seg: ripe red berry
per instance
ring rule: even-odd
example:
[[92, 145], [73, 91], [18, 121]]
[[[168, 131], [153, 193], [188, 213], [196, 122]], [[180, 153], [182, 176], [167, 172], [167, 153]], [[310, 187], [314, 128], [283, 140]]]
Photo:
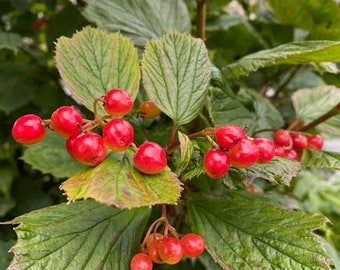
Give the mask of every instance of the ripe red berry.
[[160, 109], [150, 100], [145, 100], [147, 101], [142, 102], [139, 107], [139, 111], [140, 115], [141, 115], [146, 119], [152, 119], [158, 117], [161, 113]]
[[242, 128], [232, 124], [228, 125], [217, 128], [215, 134], [216, 140], [219, 146], [224, 149], [229, 149], [231, 148], [239, 142], [242, 138], [246, 138], [246, 134], [244, 130]]
[[250, 141], [246, 139], [242, 139], [239, 143], [230, 149], [228, 153], [230, 158], [230, 161], [232, 165], [238, 168], [246, 168], [252, 166], [258, 159], [259, 153], [259, 149], [255, 144]]
[[28, 114], [22, 116], [17, 119], [13, 125], [12, 130], [12, 135], [15, 140], [20, 143], [25, 144], [32, 144], [36, 143], [40, 141], [45, 137], [46, 133], [46, 129], [43, 120], [38, 116], [34, 114]]
[[311, 135], [313, 136], [308, 137], [308, 147], [312, 149], [318, 150], [322, 149], [324, 141], [322, 137], [323, 136], [321, 136], [317, 134], [315, 135]]
[[274, 145], [274, 155], [280, 157], [284, 157], [285, 155], [285, 151], [282, 147], [278, 145]]
[[127, 91], [122, 89], [116, 88], [117, 89], [112, 89], [108, 91], [104, 97], [104, 108], [107, 113], [113, 116], [122, 116], [128, 113], [132, 110], [133, 106], [133, 100], [131, 96]]
[[286, 149], [285, 152], [285, 157], [286, 157], [293, 160], [299, 160], [299, 156], [297, 152], [293, 149]]
[[153, 233], [149, 235], [146, 241], [146, 246], [148, 247], [154, 242], [152, 241], [163, 239], [163, 235], [162, 234], [157, 232], [158, 233]]
[[101, 136], [96, 133], [92, 132], [88, 132], [86, 133], [81, 133], [72, 137], [67, 140], [66, 145], [67, 149], [71, 156], [81, 163], [85, 165], [91, 166], [95, 166], [101, 163], [105, 159], [106, 153], [106, 148], [103, 140]]
[[137, 151], [134, 156], [133, 161], [135, 166], [138, 170], [147, 174], [156, 174], [161, 172], [167, 165], [167, 159], [166, 154], [163, 148], [158, 144], [154, 142], [145, 142], [141, 145], [140, 145]]
[[181, 243], [183, 250], [184, 255], [185, 255], [188, 257], [195, 257], [200, 255], [204, 251], [205, 247], [205, 242], [203, 238], [199, 235], [194, 233], [187, 233], [189, 234], [185, 234], [181, 239]]
[[106, 124], [103, 128], [102, 132], [104, 143], [111, 149], [115, 151], [122, 151], [129, 147], [129, 146], [133, 141], [134, 136], [134, 132], [133, 128], [130, 123], [126, 120], [125, 119], [115, 118], [117, 119], [113, 119]]
[[257, 162], [260, 163], [266, 163], [270, 161], [273, 158], [275, 149], [273, 142], [267, 138], [261, 138], [255, 138], [252, 142], [259, 147], [259, 156]]
[[294, 133], [292, 136], [293, 145], [293, 149], [298, 150], [302, 150], [308, 147], [308, 141], [306, 137], [302, 134], [298, 133]]
[[179, 262], [182, 259], [183, 255], [183, 249], [180, 240], [174, 237], [168, 237], [163, 239], [159, 245], [158, 249], [158, 253], [161, 258], [165, 263], [170, 264], [175, 264]]
[[54, 131], [60, 135], [63, 136], [69, 137], [75, 134], [76, 134], [80, 133], [82, 124], [83, 123], [83, 119], [79, 111], [73, 107], [71, 106], [61, 106], [51, 114], [51, 124]]
[[293, 145], [292, 144], [292, 139], [290, 133], [286, 130], [282, 129], [275, 131], [273, 138], [275, 144], [281, 146], [285, 147]]
[[205, 153], [203, 161], [203, 166], [206, 173], [206, 174], [212, 178], [217, 179], [222, 177], [228, 172], [230, 165], [230, 161], [229, 157], [224, 151], [217, 149], [210, 149]]
[[158, 250], [160, 245], [162, 241], [162, 239], [155, 239], [150, 245], [147, 249], [149, 256], [153, 262], [157, 263], [158, 264], [164, 263], [163, 259], [160, 256]]
[[151, 259], [147, 254], [143, 253], [138, 253], [134, 255], [130, 263], [130, 269], [133, 270], [152, 270], [153, 266], [153, 263]]

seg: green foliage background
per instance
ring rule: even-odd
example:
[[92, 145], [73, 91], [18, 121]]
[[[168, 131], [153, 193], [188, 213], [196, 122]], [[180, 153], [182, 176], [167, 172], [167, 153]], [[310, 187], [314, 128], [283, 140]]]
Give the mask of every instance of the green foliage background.
[[[244, 1], [210, 0], [207, 6], [206, 43], [190, 38], [197, 35], [197, 4], [205, 1], [183, 0], [97, 0], [76, 1], [56, 0], [0, 0], [0, 219], [3, 223], [0, 227], [0, 269], [123, 269], [128, 269], [128, 262], [137, 250], [147, 226], [160, 213], [157, 205], [151, 208], [145, 206], [176, 202], [181, 192], [183, 201], [170, 216], [181, 232], [194, 231], [203, 235], [207, 242], [207, 251], [196, 261], [184, 260], [174, 267], [154, 266], [159, 269], [340, 269], [340, 154], [332, 151], [304, 151], [300, 163], [277, 158], [269, 164], [256, 165], [247, 170], [232, 170], [222, 181], [216, 182], [205, 176], [202, 167], [202, 154], [210, 146], [200, 138], [190, 140], [185, 134], [196, 132], [207, 126], [219, 126], [230, 123], [246, 127], [248, 135], [272, 137], [272, 130], [296, 125], [299, 129], [320, 118], [320, 123], [307, 130], [312, 133], [320, 133], [328, 142], [340, 137], [340, 116], [339, 112], [340, 12], [339, 3], [334, 0], [292, 0]], [[164, 173], [135, 188], [141, 176], [128, 165], [132, 155], [128, 150], [125, 156], [112, 154], [96, 171], [85, 168], [69, 157], [64, 148], [64, 140], [51, 132], [42, 143], [28, 147], [17, 144], [11, 137], [11, 126], [21, 114], [35, 113], [46, 119], [60, 105], [75, 105], [91, 119], [92, 99], [105, 93], [105, 88], [128, 87], [135, 100], [135, 106], [148, 97], [165, 103], [158, 103], [164, 113], [158, 120], [142, 122], [131, 114], [138, 144], [148, 138], [165, 146], [171, 130], [172, 120], [179, 125], [179, 149], [173, 153], [169, 167]], [[122, 178], [121, 187], [130, 190], [130, 196], [124, 197], [112, 183], [108, 188], [115, 196], [90, 190], [97, 171], [106, 176], [100, 177], [105, 188], [113, 177]], [[255, 194], [245, 191], [251, 183], [259, 192]], [[195, 94], [189, 97], [184, 94], [192, 84]], [[67, 199], [81, 199], [94, 198], [66, 204]], [[101, 49], [101, 64], [95, 61]], [[167, 72], [159, 76], [158, 67]], [[165, 52], [171, 52], [165, 58], [160, 56]], [[170, 91], [175, 98], [167, 99]], [[109, 43], [113, 50], [105, 50]], [[329, 112], [332, 117], [322, 119]], [[181, 184], [171, 170], [177, 173]], [[89, 73], [88, 66], [95, 66]], [[164, 185], [163, 179], [171, 179]], [[45, 25], [42, 18], [49, 19]], [[177, 68], [175, 73], [169, 66]], [[140, 194], [139, 187], [146, 193]]]

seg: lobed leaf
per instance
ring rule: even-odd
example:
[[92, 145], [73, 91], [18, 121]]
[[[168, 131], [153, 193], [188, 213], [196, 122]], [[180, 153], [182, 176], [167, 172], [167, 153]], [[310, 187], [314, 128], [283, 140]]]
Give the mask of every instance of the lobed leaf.
[[271, 49], [262, 50], [248, 55], [233, 63], [224, 67], [223, 70], [227, 77], [236, 79], [242, 76], [246, 76], [250, 73], [264, 67], [272, 66], [282, 64], [302, 64], [308, 62], [335, 62], [340, 60], [340, 42], [334, 41], [316, 40], [318, 41], [301, 41], [283, 44]]
[[201, 235], [206, 240], [206, 248], [215, 261], [224, 269], [242, 269], [246, 270], [263, 269], [330, 269], [328, 256], [317, 237], [312, 231], [325, 224], [326, 219], [319, 215], [312, 215], [299, 211], [281, 210], [268, 203], [240, 196], [235, 192], [230, 192], [219, 198], [196, 197], [187, 202], [189, 219], [193, 231]]
[[334, 169], [340, 170], [340, 153], [335, 152], [321, 151], [317, 150], [305, 149], [303, 152], [301, 159], [301, 162], [304, 168], [309, 167], [329, 168]]
[[18, 238], [17, 243], [10, 249], [15, 256], [7, 270], [21, 270], [53, 269], [57, 270], [78, 269], [88, 270], [99, 269], [108, 269], [127, 270], [132, 256], [138, 251], [143, 231], [150, 214], [150, 209], [144, 208], [129, 210], [123, 210], [108, 206], [89, 200], [76, 202], [69, 204], [61, 204], [41, 209], [15, 218], [6, 224], [20, 224], [14, 229]]
[[117, 154], [113, 154], [96, 167], [87, 169], [80, 172], [62, 183], [60, 188], [64, 190], [69, 200], [74, 201], [74, 200], [91, 198], [108, 205], [113, 205], [120, 208], [128, 208], [144, 206], [149, 206], [157, 204], [175, 204], [179, 198], [182, 189], [181, 182], [177, 179], [176, 175], [167, 168], [159, 174], [154, 175], [150, 175], [139, 172], [132, 164], [133, 151], [128, 149], [125, 153]]
[[161, 110], [166, 114], [178, 125], [186, 124], [195, 118], [199, 113], [202, 107], [205, 94], [209, 82], [211, 69], [206, 48], [202, 40], [194, 38], [176, 31], [172, 31], [159, 39], [150, 41], [147, 45], [144, 53], [142, 62], [143, 82], [146, 91], [148, 95]]
[[[133, 44], [129, 39], [118, 32], [117, 33], [109, 34], [101, 30], [88, 27], [77, 33], [71, 38], [61, 37], [57, 40], [55, 60], [58, 70], [67, 87], [76, 98], [89, 109], [93, 111], [93, 103], [95, 99], [101, 97], [109, 90], [113, 88], [122, 88], [129, 92], [133, 98], [135, 98], [139, 88], [140, 72], [137, 51]], [[104, 114], [104, 110], [100, 107], [99, 112]]]
[[23, 156], [20, 158], [26, 162], [24, 163], [30, 164], [33, 168], [38, 170], [44, 173], [49, 173], [55, 176], [60, 178], [69, 177], [78, 172], [86, 167], [75, 160], [67, 153], [65, 142], [65, 138], [59, 135], [54, 132], [48, 131], [44, 139], [40, 142], [36, 144], [31, 145], [25, 150]]
[[86, 0], [87, 5], [84, 11], [85, 17], [91, 21], [96, 23], [100, 28], [110, 32], [114, 32], [119, 31], [123, 34], [131, 38], [137, 46], [144, 47], [148, 40], [160, 37], [172, 29], [177, 29], [181, 32], [190, 33], [190, 21], [188, 11], [185, 4], [182, 0], [167, 1], [151, 0], [105, 0], [101, 1], [93, 0]]

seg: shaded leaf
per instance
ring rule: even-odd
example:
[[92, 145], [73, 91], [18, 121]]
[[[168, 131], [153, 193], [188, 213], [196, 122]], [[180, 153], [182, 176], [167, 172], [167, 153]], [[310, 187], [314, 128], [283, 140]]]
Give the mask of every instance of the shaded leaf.
[[334, 169], [340, 170], [340, 153], [334, 152], [322, 151], [307, 149], [306, 148], [303, 152], [301, 159], [301, 162], [304, 168], [309, 167], [329, 168]]
[[110, 32], [114, 32], [119, 31], [125, 35], [129, 36], [137, 46], [144, 47], [148, 40], [160, 37], [172, 29], [177, 29], [181, 32], [190, 33], [190, 18], [186, 6], [182, 0], [167, 1], [151, 0], [106, 0], [102, 1], [92, 0], [86, 0], [87, 5], [84, 11], [85, 17], [94, 22], [101, 28]]
[[148, 95], [162, 111], [170, 117], [176, 124], [180, 125], [188, 123], [196, 117], [202, 108], [204, 97], [210, 78], [210, 74], [211, 70], [206, 48], [202, 40], [194, 38], [188, 35], [182, 34], [176, 31], [171, 31], [160, 39], [150, 41], [147, 45], [143, 57], [142, 65], [143, 77], [143, 84]]
[[307, 269], [330, 269], [328, 256], [313, 231], [326, 223], [326, 219], [319, 215], [312, 215], [299, 211], [290, 211], [278, 209], [272, 205], [264, 202], [250, 199], [240, 196], [235, 192], [231, 192], [220, 198], [195, 198], [187, 202], [189, 218], [193, 231], [203, 236], [206, 242], [206, 249], [218, 264], [224, 269], [242, 269], [246, 270], [261, 269]]
[[9, 240], [11, 241], [0, 241], [0, 269], [7, 269], [8, 266], [12, 258], [12, 254], [8, 252], [11, 246], [13, 246], [15, 241], [13, 240]]
[[[71, 38], [61, 37], [57, 40], [56, 49], [56, 64], [59, 72], [66, 85], [75, 97], [90, 110], [93, 110], [93, 103], [95, 99], [101, 97], [109, 90], [113, 88], [121, 88], [127, 91], [135, 98], [137, 94], [139, 86], [140, 72], [137, 51], [132, 42], [120, 33], [109, 34], [101, 30], [88, 27], [77, 33]], [[99, 107], [99, 112], [104, 113], [103, 109]]]
[[35, 269], [53, 269], [57, 270], [72, 269], [108, 269], [127, 270], [132, 256], [138, 249], [143, 231], [150, 214], [150, 209], [144, 208], [129, 210], [122, 210], [104, 205], [90, 200], [76, 202], [69, 204], [61, 204], [32, 212], [18, 217], [6, 224], [20, 224], [15, 229], [18, 239], [17, 243], [10, 249], [14, 254], [14, 258], [9, 266], [8, 270]]
[[1, 32], [0, 30], [0, 49], [9, 49], [15, 52], [16, 53], [18, 52], [19, 48], [22, 44], [21, 37], [19, 34], [13, 33]]
[[271, 49], [262, 50], [252, 54], [250, 54], [231, 64], [224, 67], [224, 71], [227, 77], [232, 78], [236, 78], [247, 75], [252, 72], [264, 67], [272, 66], [282, 64], [301, 64], [307, 62], [335, 62], [340, 60], [340, 42], [334, 41], [299, 41], [280, 45]]
[[132, 160], [134, 151], [128, 149], [125, 153], [113, 154], [96, 167], [87, 169], [80, 172], [62, 183], [61, 189], [64, 190], [69, 200], [74, 200], [91, 198], [108, 205], [114, 205], [120, 208], [128, 208], [153, 205], [158, 204], [175, 204], [180, 196], [181, 188], [181, 182], [177, 179], [176, 175], [167, 168], [160, 173], [155, 175], [148, 175], [140, 172], [134, 168]]
[[65, 142], [65, 138], [51, 131], [50, 130], [42, 141], [36, 144], [30, 145], [24, 152], [23, 156], [21, 157], [25, 162], [29, 164], [35, 169], [39, 170], [44, 173], [48, 173], [52, 174], [57, 177], [68, 177], [85, 168], [85, 166], [81, 164], [72, 158], [67, 152]]

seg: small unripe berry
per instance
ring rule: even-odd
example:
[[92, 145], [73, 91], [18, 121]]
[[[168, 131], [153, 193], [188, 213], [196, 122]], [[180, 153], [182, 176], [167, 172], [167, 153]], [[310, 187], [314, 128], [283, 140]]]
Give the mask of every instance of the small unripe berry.
[[161, 113], [160, 109], [150, 100], [145, 100], [147, 101], [142, 102], [139, 107], [139, 114], [142, 116], [146, 119], [152, 119], [158, 117]]

